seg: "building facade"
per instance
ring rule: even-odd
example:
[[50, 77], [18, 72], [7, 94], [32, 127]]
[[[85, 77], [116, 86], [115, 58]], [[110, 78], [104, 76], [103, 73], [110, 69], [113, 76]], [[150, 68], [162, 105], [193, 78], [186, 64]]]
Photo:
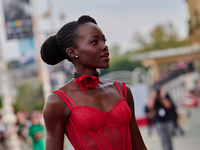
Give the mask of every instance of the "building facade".
[[189, 24], [189, 40], [191, 44], [200, 44], [200, 0], [186, 0], [188, 4], [189, 16], [190, 18], [188, 22]]

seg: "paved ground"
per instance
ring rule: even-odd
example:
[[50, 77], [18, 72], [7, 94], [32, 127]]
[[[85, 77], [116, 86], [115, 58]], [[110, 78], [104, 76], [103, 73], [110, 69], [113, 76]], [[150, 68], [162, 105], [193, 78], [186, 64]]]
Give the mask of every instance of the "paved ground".
[[[181, 117], [180, 121], [181, 125], [184, 130], [185, 134], [183, 135], [178, 135], [173, 137], [173, 140], [174, 150], [200, 150], [200, 108], [191, 108], [186, 111], [187, 113]], [[155, 129], [153, 127], [153, 130], [152, 135], [148, 135], [148, 132], [147, 127], [140, 127], [141, 133], [143, 137], [145, 143], [148, 149], [149, 150], [162, 150], [160, 140]]]

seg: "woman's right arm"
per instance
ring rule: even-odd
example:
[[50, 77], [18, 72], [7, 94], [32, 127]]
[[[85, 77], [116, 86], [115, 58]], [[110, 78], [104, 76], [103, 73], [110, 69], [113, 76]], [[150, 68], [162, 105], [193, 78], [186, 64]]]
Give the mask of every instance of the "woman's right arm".
[[67, 120], [70, 114], [70, 109], [66, 106], [64, 102], [58, 94], [54, 93], [50, 95], [45, 103], [45, 104], [43, 112], [44, 119], [46, 132], [46, 142], [45, 147], [46, 145], [46, 150], [63, 150], [64, 135], [65, 131], [66, 121], [64, 120]]

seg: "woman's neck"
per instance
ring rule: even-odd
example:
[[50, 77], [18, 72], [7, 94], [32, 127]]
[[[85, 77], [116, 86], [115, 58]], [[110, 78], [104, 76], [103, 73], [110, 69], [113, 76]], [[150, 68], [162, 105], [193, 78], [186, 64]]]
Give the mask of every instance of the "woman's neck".
[[[73, 75], [74, 78], [77, 78], [83, 75], [90, 75], [88, 74], [80, 74], [76, 72], [74, 72]], [[92, 76], [99, 77], [99, 73], [97, 71], [96, 74], [90, 76]]]
[[96, 69], [94, 70], [86, 70], [82, 71], [84, 70], [75, 69], [75, 73], [82, 75], [88, 75], [97, 76], [98, 73]]

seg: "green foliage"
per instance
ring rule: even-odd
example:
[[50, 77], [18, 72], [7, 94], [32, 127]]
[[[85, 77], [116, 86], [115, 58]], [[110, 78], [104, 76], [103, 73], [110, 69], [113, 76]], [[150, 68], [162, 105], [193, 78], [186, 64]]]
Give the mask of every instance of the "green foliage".
[[135, 69], [133, 68], [140, 67], [142, 66], [140, 62], [131, 60], [129, 60], [127, 55], [123, 54], [125, 55], [119, 55], [112, 58], [111, 59], [109, 65], [110, 63], [110, 67], [107, 69], [101, 69], [100, 74], [100, 75], [104, 75], [104, 74], [116, 71], [125, 70], [129, 70], [131, 71]]
[[155, 50], [160, 50], [168, 48], [172, 48], [176, 47], [187, 46], [189, 43], [187, 39], [181, 39], [178, 34], [173, 24], [171, 23], [169, 23], [165, 25], [158, 25], [149, 33], [148, 37], [145, 38], [141, 33], [137, 32], [134, 36], [134, 40], [139, 47], [134, 50], [134, 52], [145, 52]]
[[134, 68], [138, 67], [142, 67], [141, 63], [138, 61], [130, 60], [129, 58], [130, 52], [122, 53], [122, 51], [119, 45], [116, 44], [114, 45], [113, 46], [109, 48], [110, 56], [109, 68], [107, 69], [101, 69], [100, 72], [100, 76], [101, 76], [108, 73], [116, 71], [120, 71], [124, 70], [133, 71], [134, 69]]
[[14, 109], [17, 110], [21, 110], [29, 112], [32, 110], [36, 109], [37, 110], [42, 110], [44, 105], [44, 100], [43, 96], [42, 85], [40, 83], [36, 82], [35, 83], [31, 82], [32, 83], [27, 82], [22, 84], [17, 87], [18, 93], [16, 97], [16, 101], [14, 105]]
[[10, 69], [19, 68], [20, 66], [20, 62], [17, 60], [13, 60], [9, 62], [8, 61], [7, 67], [8, 65], [8, 69]]
[[128, 57], [124, 56], [118, 57], [120, 56], [116, 57], [115, 59], [111, 60], [110, 65], [111, 66], [110, 69], [111, 72], [115, 71], [124, 70], [131, 70], [131, 71], [140, 64], [139, 62], [135, 62], [128, 59], [126, 58]]
[[0, 96], [0, 108], [2, 108], [2, 96]]

